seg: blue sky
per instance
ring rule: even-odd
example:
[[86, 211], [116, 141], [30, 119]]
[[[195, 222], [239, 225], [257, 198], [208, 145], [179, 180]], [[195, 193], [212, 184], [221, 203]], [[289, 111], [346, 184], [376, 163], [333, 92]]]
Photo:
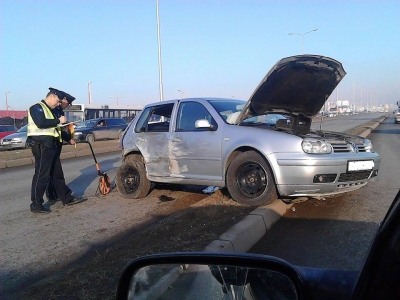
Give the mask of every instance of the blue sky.
[[[331, 57], [342, 62], [347, 74], [329, 100], [348, 100], [359, 105], [362, 97], [365, 105], [366, 100], [379, 104], [393, 104], [400, 99], [400, 1], [263, 1], [159, 0], [159, 8], [164, 100], [180, 98], [184, 91], [184, 97], [209, 96], [248, 99], [262, 78], [277, 61], [284, 57], [301, 54], [302, 48], [302, 36], [287, 33], [305, 33], [314, 29], [318, 30], [304, 35], [304, 53], [318, 54]], [[49, 87], [61, 89], [76, 97], [75, 103], [88, 103], [88, 82], [91, 82], [92, 102], [100, 104], [116, 104], [116, 99], [111, 97], [120, 97], [119, 104], [141, 105], [160, 100], [159, 83], [156, 0], [34, 0], [0, 0], [0, 109], [5, 110], [5, 93], [9, 91], [7, 104], [14, 109], [25, 109], [45, 96]]]

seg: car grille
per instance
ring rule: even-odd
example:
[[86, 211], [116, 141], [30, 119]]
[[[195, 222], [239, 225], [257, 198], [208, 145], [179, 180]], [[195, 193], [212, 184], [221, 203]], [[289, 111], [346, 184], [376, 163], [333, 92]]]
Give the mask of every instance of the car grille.
[[331, 143], [334, 153], [340, 153], [359, 152], [366, 152], [365, 145], [361, 144], [351, 144], [345, 143], [335, 144]]
[[355, 181], [368, 179], [371, 173], [371, 171], [362, 171], [358, 172], [346, 173], [341, 173], [339, 177], [338, 182], [342, 182]]
[[5, 142], [11, 142], [12, 139], [4, 139], [3, 137], [2, 141]]

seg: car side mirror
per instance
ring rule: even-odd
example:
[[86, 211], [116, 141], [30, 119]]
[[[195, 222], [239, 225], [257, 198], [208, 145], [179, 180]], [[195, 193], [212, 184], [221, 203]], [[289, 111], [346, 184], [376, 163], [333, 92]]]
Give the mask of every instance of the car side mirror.
[[300, 283], [296, 273], [289, 268], [286, 262], [276, 259], [266, 259], [258, 260], [249, 256], [223, 253], [206, 253], [185, 253], [153, 255], [136, 259], [126, 267], [120, 279], [117, 291], [117, 299], [254, 299], [276, 299], [297, 300], [302, 293], [297, 287]]
[[217, 129], [214, 125], [210, 124], [210, 122], [206, 119], [200, 119], [195, 122], [195, 128], [197, 129], [202, 128], [206, 129], [207, 128], [212, 131], [215, 131]]

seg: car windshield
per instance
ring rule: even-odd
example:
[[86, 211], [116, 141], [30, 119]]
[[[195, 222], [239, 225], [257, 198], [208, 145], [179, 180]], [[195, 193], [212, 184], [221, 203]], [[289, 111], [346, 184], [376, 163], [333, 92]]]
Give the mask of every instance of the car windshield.
[[240, 113], [244, 107], [246, 103], [246, 101], [240, 100], [209, 100], [208, 102], [210, 103], [222, 118], [226, 121], [227, 121], [228, 117], [233, 114], [236, 113]]
[[79, 123], [76, 124], [76, 128], [84, 128], [95, 127], [97, 123], [97, 121], [93, 120], [90, 120], [86, 121]]
[[27, 125], [26, 125], [22, 127], [16, 132], [27, 132]]

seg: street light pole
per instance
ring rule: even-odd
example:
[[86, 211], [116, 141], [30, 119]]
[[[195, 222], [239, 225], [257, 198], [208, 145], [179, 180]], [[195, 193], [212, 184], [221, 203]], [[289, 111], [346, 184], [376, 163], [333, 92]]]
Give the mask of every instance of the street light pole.
[[302, 34], [298, 33], [288, 33], [288, 35], [300, 35], [302, 39], [302, 54], [304, 54], [304, 36], [307, 34], [318, 30], [319, 29], [316, 29], [312, 30]]
[[91, 90], [90, 86], [92, 82], [89, 82], [88, 85], [88, 102], [90, 105], [92, 101], [91, 98]]
[[156, 0], [156, 10], [157, 26], [157, 30], [158, 50], [158, 57], [159, 77], [159, 85], [160, 101], [163, 101], [163, 92], [162, 73], [162, 69], [161, 50], [160, 29], [159, 12], [159, 5], [158, 0]]
[[7, 115], [8, 117], [8, 106], [9, 108], [8, 103], [8, 94], [11, 92], [9, 91], [5, 93], [6, 107]]
[[109, 97], [111, 98], [115, 98], [117, 103], [118, 106], [118, 99], [123, 98], [123, 96], [116, 97], [112, 96]]
[[178, 88], [178, 92], [181, 92], [181, 100], [183, 97], [185, 92], [186, 92], [188, 91], [183, 91], [179, 89]]

